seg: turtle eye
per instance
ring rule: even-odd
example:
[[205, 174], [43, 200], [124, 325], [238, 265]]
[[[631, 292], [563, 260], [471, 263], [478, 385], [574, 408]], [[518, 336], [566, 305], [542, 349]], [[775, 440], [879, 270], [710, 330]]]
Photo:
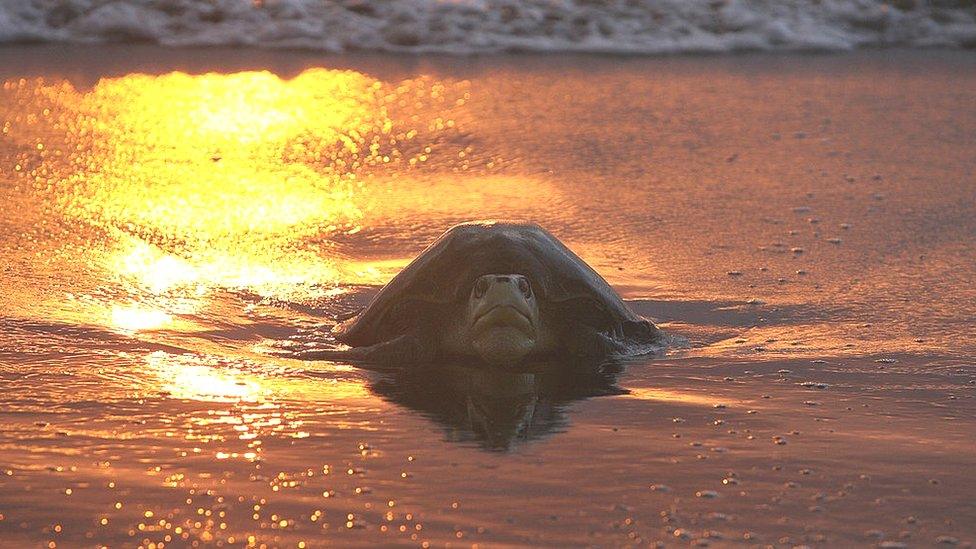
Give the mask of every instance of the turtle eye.
[[532, 292], [531, 287], [527, 279], [520, 277], [517, 284], [519, 289], [526, 298], [530, 298], [532, 296]]
[[473, 289], [473, 293], [474, 297], [479, 299], [484, 296], [488, 288], [489, 284], [487, 280], [483, 278], [477, 280]]

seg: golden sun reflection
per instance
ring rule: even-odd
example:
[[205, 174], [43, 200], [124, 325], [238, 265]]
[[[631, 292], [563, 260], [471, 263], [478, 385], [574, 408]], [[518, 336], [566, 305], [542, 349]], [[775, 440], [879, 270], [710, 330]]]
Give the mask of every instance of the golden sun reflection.
[[272, 293], [277, 285], [299, 282], [334, 282], [336, 273], [312, 251], [299, 251], [299, 241], [354, 228], [362, 213], [352, 197], [358, 186], [355, 173], [334, 169], [337, 163], [359, 160], [362, 143], [352, 136], [379, 136], [391, 121], [373, 107], [376, 82], [360, 73], [319, 70], [286, 82], [266, 72], [228, 75], [134, 75], [102, 82], [78, 99], [77, 110], [94, 117], [93, 123], [80, 125], [101, 137], [88, 152], [89, 169], [70, 176], [66, 183], [76, 188], [65, 207], [70, 213], [108, 229], [120, 244], [113, 268], [155, 293], [196, 285], [250, 288]]
[[645, 388], [635, 388], [630, 390], [628, 394], [621, 395], [621, 398], [626, 398], [664, 402], [668, 402], [688, 404], [702, 406], [713, 406], [726, 403], [719, 398], [707, 395], [665, 389]]
[[[145, 357], [147, 380], [151, 393], [170, 399], [208, 403], [205, 409], [186, 416], [182, 432], [174, 431], [172, 435], [202, 444], [219, 441], [226, 445], [214, 454], [217, 459], [240, 459], [251, 461], [258, 459], [268, 438], [299, 439], [311, 437], [311, 432], [300, 410], [282, 403], [289, 402], [319, 405], [335, 405], [343, 401], [373, 402], [373, 397], [362, 378], [342, 374], [344, 369], [331, 370], [330, 380], [300, 375], [287, 375], [280, 369], [270, 370], [263, 365], [192, 354], [177, 354], [156, 350]], [[338, 416], [333, 423], [338, 429], [346, 428], [349, 424]], [[238, 449], [225, 447], [236, 444]]]
[[151, 376], [151, 384], [167, 394], [170, 398], [211, 402], [244, 402], [256, 404], [255, 410], [264, 410], [264, 407], [275, 408], [274, 401], [279, 398], [301, 400], [305, 402], [338, 402], [346, 400], [371, 399], [371, 394], [364, 381], [352, 373], [357, 371], [349, 366], [329, 366], [322, 372], [329, 377], [323, 378], [301, 375], [284, 375], [282, 370], [252, 363], [193, 354], [176, 354], [163, 351], [155, 351], [146, 356], [147, 371]]
[[[106, 244], [88, 258], [99, 262], [141, 299], [173, 293], [203, 302], [208, 293], [219, 288], [242, 288], [259, 295], [277, 297], [292, 291], [330, 292], [343, 276], [356, 283], [360, 269], [344, 270], [330, 243], [337, 234], [358, 232], [371, 199], [365, 195], [366, 182], [375, 170], [410, 169], [427, 161], [437, 140], [454, 130], [455, 122], [443, 116], [464, 101], [458, 85], [423, 77], [390, 84], [356, 71], [310, 69], [287, 81], [267, 71], [230, 74], [134, 74], [101, 80], [89, 90], [79, 90], [67, 81], [24, 80], [4, 82], [3, 96], [28, 116], [15, 117], [5, 128], [5, 137], [25, 152], [18, 158], [16, 173], [69, 222], [77, 223], [88, 240]], [[122, 329], [139, 330], [162, 326], [172, 311], [140, 312], [109, 305], [112, 326]]]
[[115, 328], [124, 332], [133, 332], [161, 328], [171, 323], [173, 319], [171, 315], [163, 311], [134, 306], [115, 306], [112, 310], [112, 316], [111, 323]]
[[353, 227], [361, 212], [352, 201], [356, 175], [346, 165], [374, 161], [369, 155], [393, 125], [383, 109], [376, 109], [377, 81], [356, 72], [313, 70], [287, 82], [266, 72], [225, 75], [211, 74], [196, 76], [177, 73], [162, 76], [136, 75], [104, 80], [84, 95], [61, 88], [42, 88], [61, 109], [74, 111], [75, 118], [64, 121], [71, 136], [93, 138], [73, 152], [86, 169], [77, 171], [61, 183], [77, 191], [68, 194], [64, 206], [76, 216], [143, 236], [176, 238], [209, 243], [247, 235], [248, 239], [276, 235], [299, 228], [309, 232]]
[[147, 356], [146, 362], [150, 370], [160, 382], [159, 388], [172, 398], [216, 402], [256, 402], [271, 394], [271, 389], [262, 385], [257, 379], [225, 364], [212, 364], [199, 357], [188, 355], [175, 355], [161, 351], [156, 351]]

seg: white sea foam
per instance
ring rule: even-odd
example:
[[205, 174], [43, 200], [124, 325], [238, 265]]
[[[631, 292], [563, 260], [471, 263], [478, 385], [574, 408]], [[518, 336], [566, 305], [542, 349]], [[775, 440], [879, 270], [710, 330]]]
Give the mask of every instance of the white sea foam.
[[47, 41], [71, 42], [142, 41], [177, 46], [206, 45], [242, 45], [268, 47], [297, 47], [328, 51], [382, 51], [437, 52], [460, 54], [505, 51], [560, 51], [630, 53], [719, 52], [761, 50], [844, 50], [862, 47], [972, 47], [976, 46], [976, 2], [970, 0], [430, 0], [0, 0], [0, 42]]

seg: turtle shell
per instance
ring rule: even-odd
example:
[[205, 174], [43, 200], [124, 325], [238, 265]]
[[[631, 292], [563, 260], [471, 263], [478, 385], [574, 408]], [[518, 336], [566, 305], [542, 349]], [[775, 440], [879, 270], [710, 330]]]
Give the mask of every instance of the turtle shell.
[[338, 340], [351, 346], [366, 346], [388, 341], [417, 327], [419, 318], [443, 318], [454, 306], [467, 298], [474, 280], [485, 274], [520, 273], [529, 279], [543, 311], [569, 307], [585, 311], [589, 324], [596, 324], [617, 336], [642, 340], [652, 337], [657, 330], [650, 322], [631, 311], [603, 278], [551, 234], [535, 224], [510, 222], [470, 222], [457, 225], [448, 230], [383, 287], [360, 314], [336, 326], [334, 333]]

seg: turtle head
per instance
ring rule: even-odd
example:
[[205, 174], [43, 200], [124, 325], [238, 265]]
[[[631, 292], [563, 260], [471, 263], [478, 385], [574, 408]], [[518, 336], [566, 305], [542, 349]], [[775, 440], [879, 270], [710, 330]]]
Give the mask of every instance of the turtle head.
[[535, 293], [527, 277], [520, 274], [488, 274], [479, 277], [474, 281], [467, 304], [465, 320], [471, 346], [477, 355], [491, 365], [504, 366], [518, 363], [536, 348], [540, 331], [540, 315]]

